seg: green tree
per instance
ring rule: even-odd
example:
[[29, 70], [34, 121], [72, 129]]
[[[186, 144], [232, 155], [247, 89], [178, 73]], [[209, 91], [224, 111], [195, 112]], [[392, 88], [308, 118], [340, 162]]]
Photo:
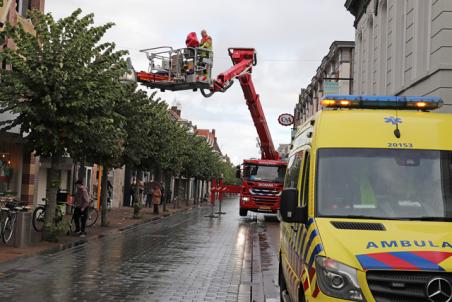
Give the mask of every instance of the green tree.
[[79, 8], [68, 17], [55, 21], [51, 14], [44, 14], [33, 10], [30, 15], [36, 30], [36, 37], [26, 33], [19, 27], [6, 26], [4, 36], [13, 40], [17, 46], [16, 50], [7, 49], [0, 53], [0, 61], [4, 60], [13, 67], [12, 70], [1, 70], [0, 107], [2, 113], [9, 112], [13, 115], [11, 119], [1, 122], [0, 127], [5, 131], [18, 126], [21, 134], [26, 137], [29, 149], [39, 156], [51, 158], [52, 165], [49, 172], [50, 182], [48, 193], [48, 211], [46, 211], [45, 236], [52, 235], [52, 226], [56, 203], [56, 193], [59, 184], [57, 171], [54, 166], [62, 156], [69, 155], [77, 159], [87, 159], [93, 150], [98, 151], [95, 157], [102, 162], [116, 158], [122, 147], [121, 144], [124, 134], [121, 130], [121, 118], [113, 112], [118, 92], [122, 88], [118, 78], [124, 73], [126, 64], [122, 58], [127, 52], [115, 50], [115, 43], [101, 42], [105, 32], [114, 25], [110, 23], [100, 26], [94, 26], [94, 18], [92, 14], [82, 16]]

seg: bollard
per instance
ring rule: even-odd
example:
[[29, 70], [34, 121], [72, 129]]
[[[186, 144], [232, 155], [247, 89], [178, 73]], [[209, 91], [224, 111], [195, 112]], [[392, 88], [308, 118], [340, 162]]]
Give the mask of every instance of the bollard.
[[214, 214], [216, 214], [221, 215], [226, 214], [224, 211], [223, 213], [221, 209], [223, 198], [223, 193], [225, 190], [225, 188], [223, 186], [223, 180], [224, 179], [220, 178], [219, 183], [218, 200], [219, 198], [219, 211]]
[[20, 248], [25, 247], [29, 245], [31, 241], [31, 222], [32, 216], [31, 212], [18, 212], [17, 215], [15, 223], [15, 228], [13, 236], [14, 236], [14, 247]]
[[213, 218], [217, 218], [219, 217], [214, 214], [214, 210], [216, 195], [216, 191], [215, 193], [216, 185], [216, 181], [214, 178], [212, 181], [212, 186], [210, 198], [211, 208], [211, 214], [209, 215], [204, 216], [206, 217]]

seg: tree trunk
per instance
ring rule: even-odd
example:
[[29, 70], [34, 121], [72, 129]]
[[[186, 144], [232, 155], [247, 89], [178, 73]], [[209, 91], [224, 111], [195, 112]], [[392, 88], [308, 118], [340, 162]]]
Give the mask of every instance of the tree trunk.
[[174, 192], [175, 200], [174, 208], [178, 208], [179, 204], [180, 194], [180, 185], [181, 179], [179, 175], [175, 180]]
[[204, 199], [204, 180], [201, 179], [201, 183], [200, 198], [200, 203], [202, 203]]
[[165, 195], [165, 201], [163, 206], [163, 210], [164, 212], [167, 211], [166, 205], [168, 202], [172, 202], [171, 199], [171, 174], [169, 174], [166, 170], [164, 173], [164, 177]]
[[125, 206], [130, 207], [131, 205], [130, 201], [132, 196], [131, 192], [132, 188], [131, 184], [132, 174], [132, 170], [127, 166], [125, 167], [124, 186], [124, 193], [123, 206]]
[[51, 159], [51, 166], [48, 172], [49, 174], [48, 178], [47, 191], [47, 204], [45, 212], [45, 222], [43, 232], [43, 239], [47, 241], [57, 241], [55, 225], [54, 220], [55, 222], [56, 202], [57, 193], [60, 183], [60, 178], [59, 171], [55, 168], [59, 160], [59, 156], [53, 156]]
[[185, 192], [186, 206], [190, 205], [189, 204], [190, 196], [190, 178], [187, 177], [186, 180], [185, 188]]
[[194, 179], [194, 185], [193, 189], [194, 193], [194, 204], [197, 204], [198, 202], [198, 181], [196, 177]]
[[155, 176], [155, 180], [160, 183], [161, 181], [162, 183], [162, 169], [159, 165], [155, 170], [154, 168]]
[[104, 227], [108, 226], [107, 215], [107, 199], [108, 191], [107, 193], [108, 187], [107, 189], [108, 173], [108, 168], [104, 165], [102, 170], [101, 189], [101, 226]]
[[[138, 184], [138, 178], [139, 177], [135, 176], [135, 184], [134, 182], [131, 186], [132, 190], [132, 197], [133, 213], [133, 217], [134, 219], [138, 219], [140, 216], [140, 211], [141, 207], [140, 202], [140, 190]], [[135, 171], [132, 175], [137, 175]]]
[[80, 163], [79, 168], [77, 174], [77, 179], [73, 181], [75, 182], [77, 180], [81, 180], [83, 181], [85, 177], [86, 171], [85, 166], [83, 161], [81, 162]]

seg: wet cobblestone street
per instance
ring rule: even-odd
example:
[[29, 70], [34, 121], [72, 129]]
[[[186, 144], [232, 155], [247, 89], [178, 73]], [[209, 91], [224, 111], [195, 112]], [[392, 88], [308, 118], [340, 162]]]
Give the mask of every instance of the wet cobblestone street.
[[210, 211], [208, 207], [198, 208], [172, 216], [160, 221], [144, 224], [113, 236], [109, 236], [54, 254], [40, 255], [21, 259], [0, 265], [0, 301], [258, 301], [276, 301], [279, 296], [277, 281], [277, 240], [279, 224], [274, 217], [267, 218], [262, 215], [251, 214], [246, 218], [238, 217], [238, 199], [226, 199], [223, 204], [223, 209], [227, 214], [217, 218], [206, 218]]

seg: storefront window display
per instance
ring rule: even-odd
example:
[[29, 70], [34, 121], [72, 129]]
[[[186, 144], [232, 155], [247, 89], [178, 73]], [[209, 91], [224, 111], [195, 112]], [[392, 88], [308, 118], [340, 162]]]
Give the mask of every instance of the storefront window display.
[[0, 196], [15, 195], [18, 193], [14, 190], [12, 182], [14, 174], [14, 169], [13, 164], [10, 153], [0, 153]]

